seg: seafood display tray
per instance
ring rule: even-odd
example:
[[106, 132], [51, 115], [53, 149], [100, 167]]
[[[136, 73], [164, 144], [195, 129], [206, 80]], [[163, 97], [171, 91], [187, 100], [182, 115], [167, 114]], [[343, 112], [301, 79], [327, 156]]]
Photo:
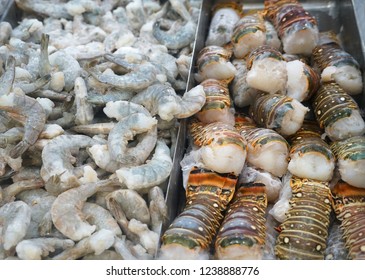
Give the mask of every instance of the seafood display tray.
[[[317, 19], [320, 32], [332, 30], [337, 33], [340, 39], [343, 44], [343, 48], [355, 58], [359, 62], [364, 80], [365, 58], [365, 1], [361, 0], [300, 0], [300, 3]], [[188, 145], [186, 119], [181, 124], [178, 135], [178, 141], [174, 159], [174, 170], [170, 178], [168, 186], [168, 201], [171, 213], [169, 218], [172, 218], [180, 212], [184, 206], [185, 201], [184, 192], [182, 185], [182, 173], [179, 167], [179, 163], [182, 159]], [[188, 83], [188, 90], [198, 84], [194, 80], [195, 67], [198, 54], [202, 48], [204, 48], [207, 35], [212, 14], [212, 8], [215, 4], [223, 2], [233, 2], [229, 0], [219, 0], [213, 1], [207, 0], [203, 0], [196, 34], [196, 40], [194, 45], [193, 56]], [[256, 10], [262, 10], [264, 6], [263, 1], [252, 0], [236, 1], [243, 4], [244, 12]], [[364, 88], [362, 94], [355, 96], [354, 97], [363, 111], [365, 107], [365, 92]]]
[[[338, 33], [343, 45], [344, 49], [354, 57], [359, 63], [363, 73], [363, 79], [365, 80], [364, 74], [365, 64], [365, 0], [299, 0], [310, 13], [316, 17], [320, 31], [332, 30]], [[167, 183], [166, 196], [166, 201], [169, 211], [169, 218], [162, 227], [161, 232], [162, 234], [174, 219], [181, 211], [185, 203], [185, 191], [183, 187], [183, 181], [180, 163], [188, 147], [187, 126], [187, 120], [181, 120], [177, 137], [177, 142], [173, 157], [173, 169]], [[194, 77], [197, 55], [204, 46], [211, 18], [211, 14], [212, 8], [215, 4], [223, 1], [227, 2], [233, 0], [203, 0], [202, 3], [193, 51], [193, 58], [191, 64], [187, 90], [193, 88], [196, 84]], [[14, 1], [9, 1], [3, 14], [0, 13], [0, 21], [7, 21], [14, 27], [16, 26], [21, 17], [22, 13], [16, 6]], [[263, 9], [263, 0], [242, 0], [238, 2], [244, 3], [244, 11], [257, 10]], [[362, 109], [365, 109], [365, 91], [363, 88], [363, 94], [354, 97]]]

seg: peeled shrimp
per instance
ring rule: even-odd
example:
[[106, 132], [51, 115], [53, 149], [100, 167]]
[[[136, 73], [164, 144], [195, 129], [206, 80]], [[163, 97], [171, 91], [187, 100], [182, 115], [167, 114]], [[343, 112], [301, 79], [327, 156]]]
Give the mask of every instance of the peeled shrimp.
[[107, 201], [112, 198], [114, 202], [119, 204], [122, 210], [125, 214], [127, 219], [131, 220], [133, 218], [142, 222], [142, 223], [149, 224], [150, 222], [150, 214], [146, 202], [136, 191], [127, 189], [120, 189], [122, 190], [117, 190], [110, 193], [106, 198]]
[[6, 204], [0, 208], [0, 238], [2, 247], [7, 251], [12, 249], [25, 237], [28, 227], [30, 223], [31, 215], [31, 210], [29, 206], [25, 202], [19, 201], [15, 201]]
[[105, 84], [115, 87], [122, 90], [134, 91], [138, 91], [142, 90], [146, 88], [153, 83], [156, 79], [156, 71], [155, 67], [151, 64], [147, 62], [148, 63], [143, 63], [139, 65], [132, 71], [126, 74], [122, 75], [118, 75], [111, 71], [106, 71], [103, 73], [98, 72], [93, 69], [88, 69], [89, 73], [98, 81]]
[[105, 229], [101, 229], [90, 236], [85, 238], [80, 241], [73, 247], [69, 248], [65, 250], [51, 259], [56, 260], [75, 260], [89, 254], [93, 254], [98, 255], [102, 253], [106, 250], [113, 246], [115, 240], [115, 236], [113, 232]]
[[0, 93], [0, 109], [7, 111], [24, 119], [24, 126], [25, 130], [23, 138], [10, 152], [9, 154], [12, 158], [16, 158], [22, 155], [29, 147], [35, 143], [46, 122], [46, 115], [41, 105], [34, 99], [24, 95], [21, 91], [17, 90], [10, 92], [14, 77], [15, 62], [14, 58], [10, 56], [7, 63], [8, 67], [1, 80], [4, 89]]
[[159, 235], [153, 231], [149, 230], [147, 225], [142, 223], [139, 220], [131, 219], [128, 225], [128, 228], [131, 232], [136, 234], [139, 238], [139, 240], [142, 246], [146, 249], [149, 254], [153, 255], [156, 253], [159, 239]]
[[97, 141], [87, 136], [81, 135], [62, 135], [53, 139], [43, 148], [42, 155], [42, 160], [43, 164], [41, 170], [42, 179], [46, 182], [50, 180], [54, 183], [47, 185], [46, 189], [52, 193], [56, 193], [57, 194], [65, 190], [79, 185], [77, 177], [74, 173], [74, 167], [71, 162], [72, 157], [71, 152], [78, 149], [87, 147], [97, 143]]
[[104, 180], [94, 183], [90, 183], [82, 185], [76, 188], [71, 189], [64, 192], [59, 195], [54, 202], [51, 209], [52, 220], [56, 228], [66, 236], [74, 241], [78, 241], [85, 237], [90, 236], [96, 229], [96, 225], [91, 225], [86, 222], [85, 216], [82, 212], [82, 208], [87, 198], [93, 195], [104, 187], [115, 185], [115, 180]]
[[151, 218], [151, 227], [154, 232], [159, 233], [161, 225], [168, 219], [168, 208], [165, 201], [164, 194], [161, 188], [157, 186], [155, 186], [149, 190], [148, 196], [149, 198], [149, 210]]
[[23, 191], [33, 189], [40, 188], [44, 186], [44, 183], [42, 179], [28, 179], [30, 180], [25, 180], [13, 183], [5, 188], [2, 189], [2, 200], [0, 200], [0, 205], [10, 202], [14, 200], [15, 200], [15, 196], [19, 193]]
[[76, 108], [75, 123], [78, 125], [84, 125], [89, 123], [93, 120], [94, 116], [92, 105], [88, 103], [87, 98], [88, 94], [86, 84], [83, 78], [79, 77], [78, 76], [75, 80], [75, 87], [74, 85], [75, 97]]
[[82, 212], [85, 216], [87, 221], [92, 225], [96, 225], [96, 230], [105, 229], [112, 231], [116, 236], [121, 236], [122, 232], [116, 220], [115, 220], [110, 212], [104, 208], [94, 203], [92, 203], [86, 202], [82, 208]]
[[172, 160], [170, 154], [170, 150], [168, 146], [162, 141], [158, 139], [156, 146], [154, 154], [152, 158], [146, 164], [134, 167], [126, 168], [122, 168], [116, 171], [116, 175], [121, 183], [126, 185], [130, 189], [135, 190], [139, 192], [147, 192], [150, 188], [159, 184], [165, 181], [168, 177], [172, 169]]
[[165, 32], [160, 29], [160, 21], [156, 21], [153, 27], [153, 35], [160, 43], [164, 45], [168, 48], [174, 50], [180, 49], [190, 44], [194, 41], [196, 29], [196, 25], [193, 20], [189, 20], [183, 25], [179, 27], [178, 32], [176, 32], [174, 25], [169, 31]]
[[186, 118], [198, 112], [203, 106], [206, 99], [203, 87], [198, 85], [185, 93], [182, 98], [176, 94], [175, 90], [169, 85], [155, 84], [134, 96], [131, 101], [144, 106], [150, 111], [152, 115], [158, 114], [161, 118], [161, 119], [169, 121], [175, 117], [180, 118]]
[[[157, 120], [151, 117], [149, 117], [143, 114], [138, 113], [136, 114], [132, 114], [118, 122], [109, 133], [108, 140], [108, 148], [112, 159], [122, 163], [125, 166], [130, 166], [143, 164], [149, 156], [155, 146], [157, 139]], [[129, 141], [133, 140], [138, 133], [137, 140], [139, 137], [139, 143], [134, 147], [128, 148], [127, 146]]]
[[40, 260], [43, 258], [48, 256], [50, 252], [54, 252], [57, 249], [67, 249], [72, 247], [76, 244], [72, 240], [68, 239], [50, 238], [34, 238], [36, 239], [31, 239], [20, 241], [16, 247], [17, 256], [23, 260]]

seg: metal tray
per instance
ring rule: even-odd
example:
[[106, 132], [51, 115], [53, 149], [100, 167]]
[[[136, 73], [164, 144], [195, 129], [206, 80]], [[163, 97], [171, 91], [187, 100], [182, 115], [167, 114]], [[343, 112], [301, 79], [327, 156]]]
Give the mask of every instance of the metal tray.
[[[365, 59], [365, 0], [298, 0], [312, 15], [316, 17], [320, 31], [325, 31], [332, 30], [338, 34], [343, 44], [344, 49], [353, 56], [359, 62], [363, 75], [363, 81], [365, 81], [364, 73]], [[168, 189], [168, 200], [170, 211], [170, 223], [176, 215], [181, 211], [184, 206], [185, 200], [184, 190], [182, 186], [182, 176], [181, 167], [179, 170], [179, 163], [183, 157], [188, 144], [186, 126], [186, 120], [182, 121], [179, 130], [177, 148], [174, 159], [174, 171], [170, 178]], [[227, 2], [227, 0], [203, 0], [196, 35], [196, 39], [193, 52], [193, 56], [188, 83], [188, 90], [197, 84], [194, 80], [194, 75], [196, 68], [197, 55], [205, 45], [205, 40], [207, 35], [212, 14], [211, 13], [212, 8], [215, 4], [223, 1]], [[261, 10], [264, 6], [264, 0], [242, 0], [237, 2], [243, 3], [244, 12], [252, 10]], [[363, 88], [363, 93], [354, 97], [362, 109], [365, 109], [365, 91]]]

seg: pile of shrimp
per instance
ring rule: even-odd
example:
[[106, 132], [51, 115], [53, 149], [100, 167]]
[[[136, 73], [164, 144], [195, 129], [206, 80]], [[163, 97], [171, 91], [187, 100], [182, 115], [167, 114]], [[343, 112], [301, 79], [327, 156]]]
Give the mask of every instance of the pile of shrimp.
[[[190, 118], [188, 129], [190, 137], [188, 151], [181, 162], [183, 177], [183, 185], [186, 190], [186, 205], [163, 235], [160, 255], [162, 259], [322, 259], [336, 258], [363, 259], [365, 250], [364, 229], [360, 221], [364, 219], [365, 207], [364, 185], [365, 179], [365, 123], [355, 97], [363, 91], [363, 82], [359, 63], [342, 48], [340, 41], [334, 31], [319, 32], [316, 18], [296, 0], [264, 0], [264, 10], [246, 11], [244, 0], [241, 5], [234, 1], [218, 1], [211, 10], [212, 15], [204, 47], [196, 53], [195, 84], [202, 85], [206, 93], [206, 102], [201, 111]], [[335, 211], [338, 221], [333, 221]]]
[[5, 21], [0, 24], [0, 259], [154, 259], [157, 252], [160, 232], [169, 215], [165, 199], [167, 181], [172, 170], [179, 120], [200, 112], [206, 98], [202, 85], [186, 91], [196, 27], [201, 0], [182, 1], [172, 0], [161, 3], [155, 0], [54, 1], [16, 0], [15, 3], [23, 16], [16, 27]]

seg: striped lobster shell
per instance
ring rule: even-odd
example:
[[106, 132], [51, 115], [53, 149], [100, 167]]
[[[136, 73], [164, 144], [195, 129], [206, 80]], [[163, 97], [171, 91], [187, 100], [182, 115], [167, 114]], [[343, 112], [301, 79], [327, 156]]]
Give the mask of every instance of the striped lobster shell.
[[356, 68], [356, 69], [360, 69], [358, 62], [353, 58], [353, 56], [346, 52], [340, 47], [339, 43], [337, 39], [330, 37], [335, 35], [329, 35], [326, 37], [322, 37], [323, 44], [316, 46], [313, 50], [312, 57], [315, 64], [322, 72], [326, 68], [330, 66], [350, 65]]
[[340, 174], [342, 180], [354, 186], [354, 187], [365, 188], [365, 174], [364, 170], [365, 164], [365, 136], [355, 136], [344, 140], [331, 143], [331, 148], [338, 161], [338, 165]]
[[251, 51], [247, 58], [246, 63], [247, 63], [247, 67], [250, 71], [254, 62], [258, 60], [261, 60], [265, 58], [271, 58], [275, 60], [281, 61], [285, 61], [284, 57], [280, 51], [270, 46], [266, 45], [262, 45]]
[[[332, 82], [322, 84], [320, 88], [314, 96], [312, 103], [316, 119], [319, 124], [320, 128], [325, 129], [329, 137], [333, 140], [341, 140], [340, 135], [334, 134], [327, 130], [330, 127], [339, 120], [345, 118], [350, 117], [355, 111], [359, 111], [358, 105], [354, 99], [341, 88], [338, 84]], [[358, 132], [362, 134], [363, 130]], [[346, 137], [349, 135], [344, 135], [342, 137]]]
[[276, 240], [275, 251], [277, 258], [282, 259], [323, 259], [326, 246], [326, 242], [328, 235], [328, 231], [330, 220], [332, 198], [328, 183], [307, 179], [301, 179], [293, 176], [290, 181], [290, 185], [292, 189], [292, 197], [290, 201], [290, 209], [286, 214], [287, 218], [279, 227], [280, 232]]
[[317, 26], [317, 22], [315, 18], [308, 13], [298, 1], [292, 0], [265, 0], [265, 15], [274, 25], [280, 38], [300, 30], [308, 29], [308, 28]]
[[231, 105], [231, 100], [230, 96], [227, 82], [221, 80], [211, 79], [206, 79], [199, 85], [202, 85], [204, 89], [206, 96], [206, 101], [200, 112], [196, 113], [196, 117], [203, 122], [204, 114], [209, 112], [209, 118], [208, 115], [205, 119], [209, 119], [209, 123], [222, 120], [221, 113], [230, 109]]
[[192, 119], [189, 126], [189, 130], [192, 137], [195, 145], [199, 146], [214, 145], [224, 145], [231, 144], [235, 145], [239, 147], [243, 150], [247, 149], [247, 144], [245, 140], [233, 126], [221, 122], [217, 122], [209, 124], [204, 124], [196, 120]]
[[363, 82], [359, 64], [352, 55], [348, 53], [341, 48], [340, 43], [333, 32], [328, 32], [320, 35], [320, 41], [323, 43], [318, 45], [312, 50], [312, 57], [314, 64], [321, 72], [321, 78], [322, 82], [337, 82], [348, 94], [353, 95], [359, 94], [363, 92]]
[[197, 168], [193, 168], [189, 175], [186, 191], [186, 205], [184, 209], [172, 223], [163, 235], [162, 240], [164, 245], [176, 243], [191, 249], [199, 247], [205, 250], [209, 248], [223, 218], [223, 213], [233, 196], [238, 177], [231, 174], [221, 174], [204, 169]]
[[[278, 94], [272, 94], [258, 93], [253, 103], [249, 109], [249, 114], [259, 126], [267, 128], [273, 129], [283, 135], [287, 135], [294, 134], [301, 126], [304, 120], [304, 113], [307, 109], [298, 101], [290, 97]], [[296, 130], [291, 129], [289, 134], [289, 130], [285, 130], [288, 132], [284, 134], [285, 127], [283, 126], [283, 122], [287, 113], [295, 110], [301, 111], [302, 116], [302, 121], [299, 116], [294, 120], [288, 120], [291, 124], [295, 124]], [[293, 106], [296, 101], [296, 107]]]
[[274, 147], [270, 144], [277, 143], [283, 147], [283, 153], [286, 148], [285, 157], [285, 161], [286, 163], [289, 153], [289, 145], [285, 138], [275, 131], [271, 129], [261, 128], [257, 127], [253, 120], [249, 117], [245, 117], [242, 115], [236, 115], [235, 119], [236, 121], [235, 126], [242, 136], [246, 139], [248, 148], [247, 161], [253, 165], [272, 173], [276, 176], [282, 176], [286, 172], [287, 162], [284, 169], [278, 174], [277, 166], [270, 166], [270, 171], [267, 167], [267, 164], [258, 162], [255, 160], [260, 152], [264, 150], [265, 145], [268, 145], [265, 147]]
[[[253, 14], [244, 16], [236, 23], [232, 33], [231, 40], [235, 49], [234, 53], [236, 58], [242, 58], [246, 56], [251, 50], [261, 45], [264, 45], [266, 41], [266, 29], [262, 13], [258, 12]], [[255, 41], [248, 35], [255, 34]], [[261, 33], [261, 39], [257, 34]], [[243, 45], [239, 44], [243, 43]]]
[[[321, 138], [322, 132], [318, 125], [315, 121], [304, 121], [303, 126], [293, 135], [288, 138], [288, 140], [291, 146], [290, 151], [290, 156], [291, 160], [295, 157], [297, 160], [306, 156], [307, 155], [316, 155], [326, 160], [326, 162], [333, 167], [331, 171], [328, 175], [328, 177], [320, 179], [324, 174], [324, 170], [315, 168], [310, 172], [313, 177], [307, 178], [328, 181], [332, 178], [333, 172], [335, 165], [335, 158], [331, 150], [329, 145]], [[291, 170], [291, 166], [289, 162], [289, 170], [294, 176], [303, 177], [295, 172], [300, 172], [303, 170]], [[303, 164], [311, 164], [304, 159]]]
[[332, 190], [333, 198], [333, 208], [336, 214], [337, 219], [341, 221], [341, 227], [343, 231], [343, 235], [348, 251], [348, 258], [350, 259], [365, 260], [365, 189], [360, 188], [356, 188], [340, 180]]
[[249, 183], [247, 184], [241, 184], [237, 189], [234, 197], [229, 206], [216, 238], [215, 245], [215, 249], [218, 259], [230, 259], [234, 258], [241, 259], [262, 259], [266, 236], [265, 217], [265, 213], [267, 205], [267, 201], [265, 185], [261, 183]]

